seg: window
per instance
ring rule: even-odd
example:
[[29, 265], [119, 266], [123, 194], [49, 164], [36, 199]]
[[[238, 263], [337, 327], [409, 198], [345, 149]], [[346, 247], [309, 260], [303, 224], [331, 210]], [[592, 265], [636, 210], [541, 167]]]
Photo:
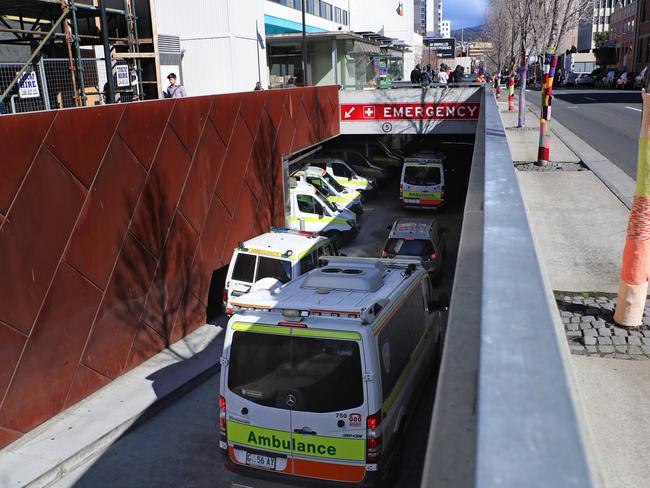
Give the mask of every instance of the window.
[[342, 11], [340, 8], [336, 7], [335, 8], [335, 14], [334, 19], [336, 23], [341, 23], [342, 19], [342, 14], [341, 16]]
[[316, 412], [334, 412], [358, 407], [364, 404], [363, 384], [359, 344], [352, 341], [286, 336], [246, 332], [235, 332], [232, 340], [228, 378], [228, 388], [234, 393], [256, 404], [288, 410], [285, 400], [287, 394], [291, 393], [298, 399], [292, 410]]
[[260, 256], [255, 281], [269, 277], [277, 279], [283, 283], [288, 283], [291, 279], [291, 264], [289, 261], [268, 257]]
[[410, 185], [423, 185], [427, 186], [432, 185], [437, 185], [441, 183], [441, 168], [438, 166], [407, 166], [405, 169], [404, 178], [404, 182]]
[[310, 0], [306, 0], [306, 12], [312, 14], [316, 13], [315, 12], [315, 0]]
[[320, 12], [320, 17], [330, 20], [332, 20], [333, 16], [332, 15], [332, 5], [327, 3], [328, 2], [321, 1]]
[[250, 254], [238, 253], [231, 278], [235, 280], [252, 283], [254, 281], [254, 277], [256, 260], [256, 256]]
[[433, 252], [433, 248], [432, 244], [429, 240], [421, 239], [408, 239], [392, 238], [388, 240], [385, 249], [389, 256], [401, 255], [406, 256], [430, 256]]
[[318, 259], [317, 254], [315, 251], [308, 254], [301, 259], [299, 263], [300, 265], [300, 270], [301, 274], [307, 273], [318, 266]]
[[342, 13], [343, 23], [344, 25], [348, 25], [348, 13], [347, 11], [343, 11]]
[[323, 208], [312, 196], [308, 195], [298, 195], [297, 199], [299, 211], [306, 213], [317, 214], [323, 214]]
[[345, 178], [352, 178], [352, 174], [350, 170], [343, 164], [339, 163], [333, 163], [332, 165], [332, 169], [335, 176]]

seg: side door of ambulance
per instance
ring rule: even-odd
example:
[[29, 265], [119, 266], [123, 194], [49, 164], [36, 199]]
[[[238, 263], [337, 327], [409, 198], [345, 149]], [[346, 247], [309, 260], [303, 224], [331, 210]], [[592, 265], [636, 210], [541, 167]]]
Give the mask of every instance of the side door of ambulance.
[[312, 195], [299, 193], [295, 195], [296, 201], [295, 212], [292, 212], [292, 228], [299, 229], [300, 218], [304, 220], [305, 224], [304, 230], [312, 232], [320, 232], [327, 224], [331, 220], [323, 207]]
[[303, 476], [342, 482], [360, 482], [365, 478], [366, 446], [366, 421], [369, 414], [368, 383], [363, 379], [366, 372], [361, 335], [355, 332], [318, 330], [320, 329], [293, 328], [292, 347], [292, 371], [296, 388], [293, 393], [296, 402], [291, 411], [292, 438], [294, 474]]
[[227, 454], [232, 462], [253, 468], [289, 474], [293, 472], [291, 449], [291, 410], [284, 397], [287, 385], [282, 382], [289, 374], [291, 366], [291, 328], [255, 324], [235, 323], [231, 325], [232, 339], [225, 344], [230, 344], [226, 362], [222, 361], [221, 382], [226, 411]]

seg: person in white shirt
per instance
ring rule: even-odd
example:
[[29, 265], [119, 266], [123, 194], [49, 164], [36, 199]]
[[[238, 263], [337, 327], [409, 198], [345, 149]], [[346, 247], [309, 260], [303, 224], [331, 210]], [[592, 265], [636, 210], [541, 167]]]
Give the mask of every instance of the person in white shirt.
[[444, 65], [445, 66], [441, 66], [440, 72], [438, 73], [438, 77], [437, 82], [440, 84], [447, 84], [449, 79], [449, 75], [450, 69], [448, 66]]

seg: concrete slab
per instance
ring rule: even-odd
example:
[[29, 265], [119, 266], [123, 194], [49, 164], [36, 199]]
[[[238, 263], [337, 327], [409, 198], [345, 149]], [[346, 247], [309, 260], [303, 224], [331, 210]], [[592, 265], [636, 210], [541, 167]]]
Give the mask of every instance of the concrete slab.
[[519, 172], [518, 177], [542, 262], [552, 288], [556, 290], [581, 292], [586, 291], [617, 292], [628, 217], [628, 210], [593, 173], [586, 171], [576, 172]]
[[638, 361], [570, 356], [578, 389], [585, 407], [586, 421], [598, 458], [606, 487], [633, 488], [648, 486], [650, 478], [650, 465], [646, 454], [650, 448], [650, 367], [650, 361]]
[[223, 327], [207, 324], [112, 382], [92, 395], [31, 431], [0, 451], [0, 484], [3, 488], [48, 486], [81, 464], [101, 454], [154, 404], [212, 368], [218, 365], [222, 347], [220, 333]]

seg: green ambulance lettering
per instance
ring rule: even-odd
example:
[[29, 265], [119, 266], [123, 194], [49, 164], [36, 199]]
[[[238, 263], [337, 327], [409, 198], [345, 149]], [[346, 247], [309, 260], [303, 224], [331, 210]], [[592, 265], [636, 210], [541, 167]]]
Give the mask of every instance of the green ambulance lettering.
[[286, 440], [288, 439], [280, 439], [273, 434], [269, 436], [259, 434], [257, 435], [251, 430], [247, 440], [248, 444], [264, 447], [286, 450], [287, 451], [291, 450], [295, 452], [307, 454], [316, 454], [334, 456], [336, 455], [336, 446], [326, 446], [322, 444], [316, 444], [309, 442], [296, 441], [296, 439]]

